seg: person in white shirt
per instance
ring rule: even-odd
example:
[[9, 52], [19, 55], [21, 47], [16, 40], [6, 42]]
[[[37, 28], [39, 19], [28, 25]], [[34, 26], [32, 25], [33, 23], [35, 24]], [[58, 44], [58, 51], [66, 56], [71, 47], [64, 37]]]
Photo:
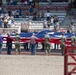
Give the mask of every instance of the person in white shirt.
[[45, 14], [46, 20], [49, 21], [51, 16], [50, 10], [49, 12], [48, 10]]

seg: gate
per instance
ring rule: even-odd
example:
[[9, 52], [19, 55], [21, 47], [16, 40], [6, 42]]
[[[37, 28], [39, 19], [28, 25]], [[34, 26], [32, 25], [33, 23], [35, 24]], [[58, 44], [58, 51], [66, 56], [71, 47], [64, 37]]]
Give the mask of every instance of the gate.
[[66, 46], [64, 53], [65, 54], [64, 57], [64, 75], [76, 75], [76, 46]]

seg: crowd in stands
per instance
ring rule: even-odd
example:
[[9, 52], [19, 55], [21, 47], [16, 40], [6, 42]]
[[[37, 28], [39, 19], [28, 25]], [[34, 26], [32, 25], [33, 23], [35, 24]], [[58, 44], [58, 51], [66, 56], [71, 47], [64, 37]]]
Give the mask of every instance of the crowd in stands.
[[[50, 10], [48, 9], [46, 11], [43, 11], [43, 10], [40, 11], [39, 9], [39, 3], [35, 1], [34, 3], [32, 0], [22, 0], [20, 1], [21, 3], [25, 3], [25, 5], [28, 5], [28, 9], [25, 10], [24, 13], [23, 12], [22, 8], [21, 7], [18, 7], [18, 9], [15, 9], [15, 10], [10, 10], [8, 9], [8, 11], [7, 12], [9, 16], [12, 16], [13, 18], [20, 18], [20, 17], [25, 17], [26, 18], [28, 17], [29, 18], [31, 16], [33, 21], [42, 21], [45, 22], [45, 19], [47, 21], [47, 25], [45, 25], [45, 23], [44, 23], [44, 26], [43, 26], [45, 29], [47, 26], [49, 29], [50, 25], [55, 25], [55, 29], [57, 25], [56, 24], [58, 24], [59, 25], [59, 19], [58, 19], [58, 16], [55, 15], [51, 15]], [[8, 1], [8, 5], [17, 5], [18, 4], [18, 1], [17, 0], [10, 0]], [[0, 9], [2, 13], [2, 8], [3, 10], [5, 9], [5, 11], [4, 11], [5, 13], [2, 14], [5, 14], [7, 9], [5, 7], [0, 7]], [[5, 27], [8, 27], [8, 26], [4, 25]], [[49, 0], [48, 1], [49, 1]], [[11, 6], [10, 6], [11, 7]], [[24, 14], [24, 15], [23, 14]], [[58, 22], [58, 23], [57, 22]]]
[[[28, 9], [29, 10], [25, 10], [24, 14], [26, 15], [24, 16], [22, 12], [23, 10], [21, 8], [14, 10], [8, 10], [7, 12], [7, 9], [3, 7], [0, 6], [0, 11], [1, 15], [0, 19], [1, 17], [0, 21], [0, 25], [4, 24], [3, 25], [4, 28], [11, 27], [10, 24], [12, 21], [13, 23], [13, 19], [15, 18], [26, 17], [25, 18], [29, 17], [27, 18], [31, 17], [32, 17], [32, 20], [35, 21], [43, 21], [43, 28], [50, 28], [51, 25], [53, 25], [56, 32], [57, 27], [57, 25], [59, 30], [59, 25], [60, 25], [58, 16], [56, 15], [51, 15], [50, 10], [49, 9], [45, 11], [39, 11], [38, 7], [38, 3], [37, 1], [34, 5], [32, 1], [32, 0], [27, 1], [29, 0], [21, 0], [21, 2], [26, 3], [28, 4]], [[17, 0], [11, 0], [7, 3], [11, 5], [12, 3], [13, 5], [17, 4]], [[30, 3], [28, 2], [32, 2], [32, 4], [29, 4]], [[0, 27], [2, 27], [1, 25]], [[36, 6], [35, 7], [35, 5], [36, 5]]]
[[[50, 11], [48, 10], [45, 12], [41, 12], [39, 11], [31, 5], [29, 5], [29, 10], [28, 8], [27, 13], [24, 14], [26, 15], [25, 18], [29, 17], [28, 18], [32, 17], [32, 20], [35, 21], [43, 21], [43, 27], [45, 28], [49, 28], [52, 24], [56, 29], [58, 24], [59, 26], [59, 20], [57, 16], [55, 15], [51, 15]], [[6, 28], [11, 27], [12, 22], [13, 24], [14, 18], [20, 18], [22, 16], [22, 12], [21, 8], [17, 10], [11, 10], [7, 11], [5, 8], [1, 7], [0, 8], [0, 27], [2, 27]], [[45, 23], [46, 20], [46, 25]]]
[[[59, 28], [60, 24], [59, 19], [57, 15], [51, 15], [50, 10], [44, 11], [46, 12], [42, 11], [40, 12], [36, 6], [36, 8], [32, 6], [34, 5], [30, 4], [28, 8], [30, 9], [26, 10], [26, 13], [23, 13], [26, 15], [25, 18], [29, 17], [27, 18], [33, 17], [31, 19], [34, 21], [43, 21], [43, 29], [48, 28], [50, 28], [50, 26], [54, 26], [54, 31], [59, 31], [60, 27]], [[14, 22], [14, 18], [18, 18], [22, 17], [22, 9], [21, 8], [14, 10], [8, 10], [7, 12], [7, 9], [3, 7], [0, 6], [0, 27], [9, 28], [10, 28], [13, 22]], [[17, 1], [16, 0], [12, 1], [12, 0], [9, 2], [11, 3], [14, 2], [12, 3], [17, 3]], [[31, 0], [29, 1], [33, 2]], [[24, 2], [23, 0], [21, 1]], [[27, 0], [24, 1], [26, 2]], [[23, 17], [24, 17], [24, 16], [23, 15]]]

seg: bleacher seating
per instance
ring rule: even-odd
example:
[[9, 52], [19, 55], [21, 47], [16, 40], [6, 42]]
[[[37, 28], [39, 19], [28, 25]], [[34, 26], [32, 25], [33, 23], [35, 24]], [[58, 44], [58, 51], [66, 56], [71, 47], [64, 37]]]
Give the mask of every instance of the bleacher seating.
[[43, 23], [42, 22], [38, 22], [34, 21], [36, 22], [32, 22], [30, 26], [29, 24], [29, 30], [31, 31], [36, 30], [34, 31], [39, 30], [43, 30]]
[[[44, 12], [45, 13], [47, 10], [50, 10], [50, 13], [51, 13], [51, 17], [52, 15], [56, 15], [59, 18], [59, 22], [61, 23], [64, 19], [68, 10], [70, 9], [70, 6], [68, 2], [52, 2], [50, 5], [48, 2], [41, 2], [41, 3], [39, 3], [39, 11], [41, 13], [41, 12]], [[23, 12], [24, 11], [24, 13], [22, 14], [24, 18], [19, 18], [18, 20], [20, 21], [17, 21], [15, 18], [16, 22], [21, 22], [21, 24], [24, 25], [22, 26], [23, 27], [23, 29], [28, 29], [28, 16], [29, 16], [29, 13], [28, 13], [29, 8], [28, 5], [26, 6], [19, 3], [18, 3], [18, 5], [2, 5], [2, 7], [5, 7], [7, 10], [17, 10], [17, 9], [21, 8]], [[41, 29], [43, 29], [43, 24], [41, 24], [40, 23], [38, 25], [35, 23], [32, 24], [33, 26], [30, 27], [31, 29], [35, 28], [36, 29], [37, 28], [38, 29], [39, 28], [40, 29], [41, 26]], [[39, 26], [39, 27], [36, 27], [36, 26]], [[27, 18], [25, 19], [26, 16]], [[37, 25], [35, 26], [35, 25]], [[39, 22], [39, 21], [38, 21]]]
[[8, 10], [16, 10], [20, 8], [23, 10], [28, 10], [28, 6], [20, 5], [2, 5], [2, 7], [4, 7]]
[[41, 3], [39, 7], [41, 11], [42, 7], [43, 9], [44, 10], [48, 10], [46, 9], [55, 10], [57, 11], [60, 10], [68, 11], [70, 8], [70, 6], [68, 2], [51, 2], [53, 3], [49, 5], [48, 3], [47, 5], [42, 3], [42, 5]]
[[[39, 10], [43, 10], [41, 9], [45, 10], [49, 10], [47, 9], [53, 10], [57, 10], [55, 11], [61, 10], [65, 10], [66, 11], [70, 9], [70, 6], [68, 2], [52, 2], [52, 4], [50, 4], [47, 2], [42, 2], [40, 3], [39, 4]], [[2, 5], [2, 7], [4, 7], [9, 10], [13, 10], [21, 8], [23, 10], [28, 10], [28, 4], [27, 6], [20, 4], [22, 5], [19, 4], [17, 5]]]

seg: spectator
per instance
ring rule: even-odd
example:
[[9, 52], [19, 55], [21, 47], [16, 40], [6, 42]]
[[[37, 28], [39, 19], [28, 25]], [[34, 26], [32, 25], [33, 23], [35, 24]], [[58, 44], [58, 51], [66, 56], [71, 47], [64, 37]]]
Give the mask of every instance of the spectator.
[[50, 45], [50, 37], [48, 33], [45, 35], [45, 43], [44, 41], [45, 45], [44, 44], [45, 48], [45, 53], [46, 55], [50, 55], [50, 50], [51, 52]]
[[37, 15], [36, 17], [37, 13], [38, 12], [34, 12], [33, 15], [33, 20], [36, 21], [37, 19]]
[[2, 24], [3, 22], [1, 18], [0, 19], [0, 28], [2, 28]]
[[60, 26], [59, 22], [55, 22], [54, 29], [55, 32], [59, 32], [60, 30]]
[[75, 23], [73, 19], [70, 24], [70, 29], [72, 33], [75, 32]]
[[47, 26], [47, 21], [45, 20], [43, 20], [43, 28], [44, 30]]
[[53, 24], [54, 26], [54, 17], [52, 15], [50, 21], [52, 26]]
[[19, 12], [19, 16], [22, 16], [22, 9], [20, 7], [18, 11]]
[[30, 6], [29, 11], [31, 17], [33, 15], [34, 9], [30, 4]]
[[18, 33], [16, 33], [15, 40], [15, 45], [16, 55], [19, 55], [20, 53], [20, 35], [19, 37]]
[[8, 34], [7, 39], [6, 47], [7, 49], [7, 54], [10, 55], [11, 54], [12, 46], [12, 39], [8, 33], [7, 36]]
[[4, 28], [7, 28], [8, 26], [7, 27], [8, 21], [6, 17], [4, 20]]
[[8, 27], [11, 28], [12, 22], [11, 18], [9, 18], [8, 21]]
[[32, 55], [36, 55], [36, 42], [37, 36], [36, 38], [34, 33], [33, 33], [30, 39], [31, 53]]
[[41, 21], [41, 16], [39, 12], [37, 15], [37, 21]]
[[47, 11], [45, 14], [46, 20], [49, 21], [50, 19], [51, 14], [50, 11]]
[[19, 12], [18, 9], [15, 13], [15, 18], [19, 18]]
[[57, 16], [55, 14], [54, 16], [54, 23], [58, 22], [59, 21]]
[[3, 37], [0, 32], [0, 55], [2, 51], [2, 50], [3, 38]]
[[17, 0], [13, 0], [13, 5], [17, 5]]

